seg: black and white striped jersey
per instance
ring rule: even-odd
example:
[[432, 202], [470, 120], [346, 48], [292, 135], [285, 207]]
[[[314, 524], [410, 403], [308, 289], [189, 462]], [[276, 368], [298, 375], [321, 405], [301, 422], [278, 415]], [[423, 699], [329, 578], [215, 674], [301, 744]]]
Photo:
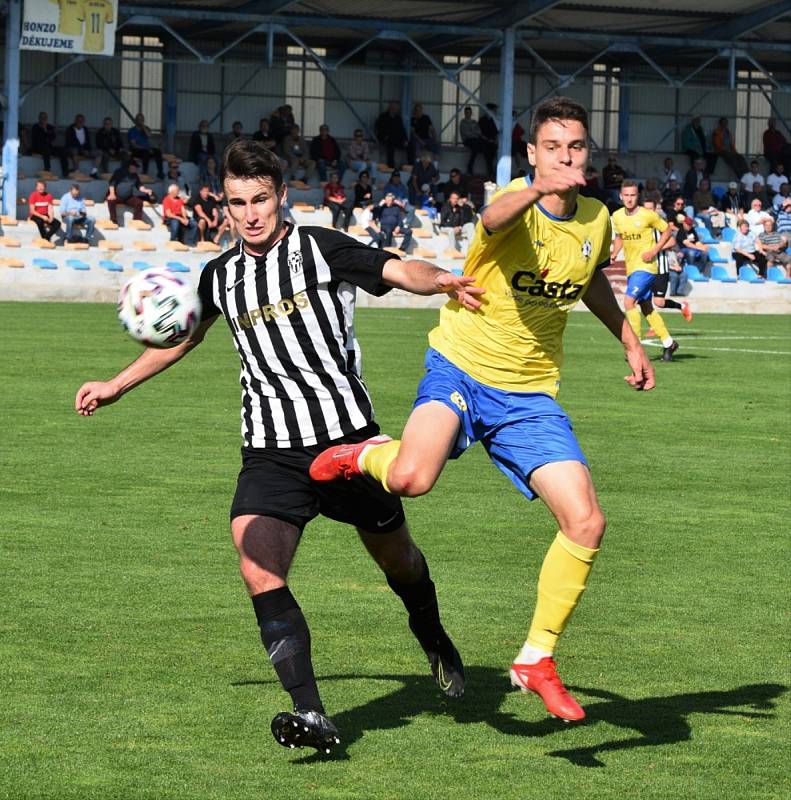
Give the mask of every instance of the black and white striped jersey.
[[241, 243], [205, 265], [198, 289], [205, 320], [222, 313], [228, 324], [241, 360], [242, 434], [245, 446], [260, 448], [300, 447], [328, 442], [362, 429], [374, 420], [372, 403], [361, 377], [360, 351], [353, 328], [356, 286], [379, 297], [391, 288], [382, 283], [382, 266], [396, 255], [367, 246], [338, 231], [311, 226], [298, 227], [288, 224], [287, 234], [262, 258], [246, 254]]
[[[668, 250], [660, 250], [656, 257], [657, 265], [657, 275], [663, 275], [669, 273], [669, 267]], [[658, 243], [663, 233], [654, 228], [653, 232], [654, 240]]]

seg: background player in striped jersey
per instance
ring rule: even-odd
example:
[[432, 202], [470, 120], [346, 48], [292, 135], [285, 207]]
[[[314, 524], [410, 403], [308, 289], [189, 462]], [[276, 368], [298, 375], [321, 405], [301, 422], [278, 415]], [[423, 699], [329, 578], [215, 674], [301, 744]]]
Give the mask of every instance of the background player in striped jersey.
[[[615, 237], [612, 247], [612, 257], [614, 261], [623, 248], [627, 277], [627, 286], [624, 296], [625, 314], [635, 334], [639, 339], [641, 324], [639, 319], [642, 313], [663, 344], [662, 361], [670, 361], [678, 346], [669, 333], [660, 314], [654, 308], [652, 302], [653, 287], [657, 272], [657, 255], [672, 236], [672, 231], [667, 222], [656, 213], [647, 210], [639, 205], [639, 195], [637, 183], [632, 180], [624, 180], [619, 195], [624, 206], [611, 215]], [[654, 240], [654, 231], [660, 231], [659, 241]]]
[[203, 308], [201, 325], [188, 341], [169, 350], [150, 349], [108, 382], [87, 382], [76, 392], [76, 411], [86, 417], [173, 364], [198, 345], [220, 315], [226, 319], [241, 361], [243, 461], [231, 510], [231, 532], [264, 643], [276, 673], [294, 702], [294, 713], [276, 714], [271, 727], [276, 740], [285, 746], [311, 746], [326, 752], [338, 739], [336, 727], [324, 712], [313, 672], [308, 625], [287, 584], [288, 571], [305, 525], [319, 514], [353, 525], [409, 613], [409, 626], [426, 653], [435, 679], [446, 696], [459, 698], [465, 689], [461, 658], [441, 625], [435, 589], [424, 558], [410, 537], [400, 501], [371, 479], [330, 487], [311, 481], [308, 464], [330, 443], [363, 441], [379, 433], [368, 392], [360, 377], [360, 359], [353, 326], [355, 286], [381, 296], [393, 286], [424, 295], [446, 293], [469, 310], [480, 306], [472, 278], [458, 277], [419, 259], [403, 261], [390, 254], [364, 245], [339, 232], [316, 227], [297, 228], [283, 219], [286, 193], [279, 159], [259, 142], [240, 138], [226, 149], [223, 159], [223, 185], [240, 243], [205, 266], [198, 286]]
[[[667, 296], [670, 288], [670, 267], [669, 251], [676, 246], [675, 235], [672, 235], [662, 246], [661, 250], [657, 254], [657, 274], [653, 286], [653, 304], [658, 308], [674, 310], [679, 310], [687, 322], [692, 322], [693, 315], [688, 302], [679, 303]], [[642, 205], [646, 210], [659, 213], [654, 200], [645, 199]], [[654, 229], [654, 240], [658, 246], [662, 237], [662, 233]], [[649, 329], [647, 336], [656, 335], [653, 330]]]

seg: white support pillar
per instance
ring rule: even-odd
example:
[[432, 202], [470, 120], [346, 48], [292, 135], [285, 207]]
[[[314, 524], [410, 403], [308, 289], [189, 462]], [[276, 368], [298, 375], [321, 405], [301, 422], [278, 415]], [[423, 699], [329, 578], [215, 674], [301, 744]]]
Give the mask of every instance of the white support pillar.
[[19, 140], [18, 136], [20, 95], [20, 48], [21, 26], [21, 0], [8, 0], [7, 5], [5, 48], [5, 79], [4, 92], [7, 106], [4, 115], [4, 139], [2, 155], [2, 164], [4, 181], [2, 205], [4, 214], [16, 218], [18, 162]]
[[501, 81], [499, 146], [497, 168], [497, 186], [503, 186], [510, 182], [512, 169], [511, 149], [512, 141], [515, 47], [515, 28], [508, 28], [503, 33], [500, 62], [501, 72], [500, 77]]

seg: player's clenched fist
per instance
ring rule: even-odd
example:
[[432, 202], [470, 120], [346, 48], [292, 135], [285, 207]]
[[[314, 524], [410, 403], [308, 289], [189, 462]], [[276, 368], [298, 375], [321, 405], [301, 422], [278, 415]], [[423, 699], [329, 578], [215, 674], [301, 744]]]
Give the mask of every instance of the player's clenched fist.
[[532, 184], [533, 189], [543, 195], [559, 193], [563, 193], [577, 186], [585, 186], [586, 182], [584, 174], [581, 169], [563, 164], [558, 164], [546, 174], [535, 178]]
[[75, 409], [78, 414], [85, 416], [91, 416], [98, 407], [111, 404], [117, 400], [120, 395], [110, 382], [87, 382], [81, 386], [76, 395], [75, 402]]

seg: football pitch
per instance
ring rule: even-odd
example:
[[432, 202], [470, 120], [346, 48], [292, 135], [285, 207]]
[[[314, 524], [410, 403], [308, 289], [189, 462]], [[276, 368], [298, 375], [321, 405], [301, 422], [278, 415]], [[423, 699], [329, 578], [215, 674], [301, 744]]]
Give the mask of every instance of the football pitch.
[[[238, 360], [222, 322], [187, 359], [89, 420], [73, 413], [73, 397], [82, 380], [107, 378], [140, 352], [121, 332], [110, 305], [2, 304], [1, 364], [0, 607], [0, 798], [131, 800], [326, 798], [394, 799], [781, 798], [789, 797], [789, 476], [791, 472], [791, 322], [785, 317], [698, 315], [690, 326], [671, 312], [664, 316], [681, 344], [674, 364], [656, 362], [658, 389], [641, 395], [626, 388], [620, 346], [589, 313], [570, 315], [561, 398], [588, 457], [609, 524], [602, 553], [558, 653], [561, 674], [588, 713], [577, 727], [548, 718], [539, 699], [510, 690], [506, 670], [526, 635], [540, 563], [556, 528], [540, 503], [528, 504], [476, 447], [448, 466], [432, 494], [405, 503], [413, 534], [428, 556], [447, 627], [467, 663], [467, 695], [458, 702], [440, 697], [398, 602], [350, 529], [320, 518], [307, 528], [289, 581], [311, 627], [316, 671], [325, 702], [343, 741], [333, 758], [279, 748], [269, 733], [270, 718], [288, 705], [261, 646], [229, 538], [227, 513], [239, 466]], [[365, 375], [384, 431], [399, 434], [421, 376], [426, 333], [437, 311], [362, 310], [356, 315]]]

